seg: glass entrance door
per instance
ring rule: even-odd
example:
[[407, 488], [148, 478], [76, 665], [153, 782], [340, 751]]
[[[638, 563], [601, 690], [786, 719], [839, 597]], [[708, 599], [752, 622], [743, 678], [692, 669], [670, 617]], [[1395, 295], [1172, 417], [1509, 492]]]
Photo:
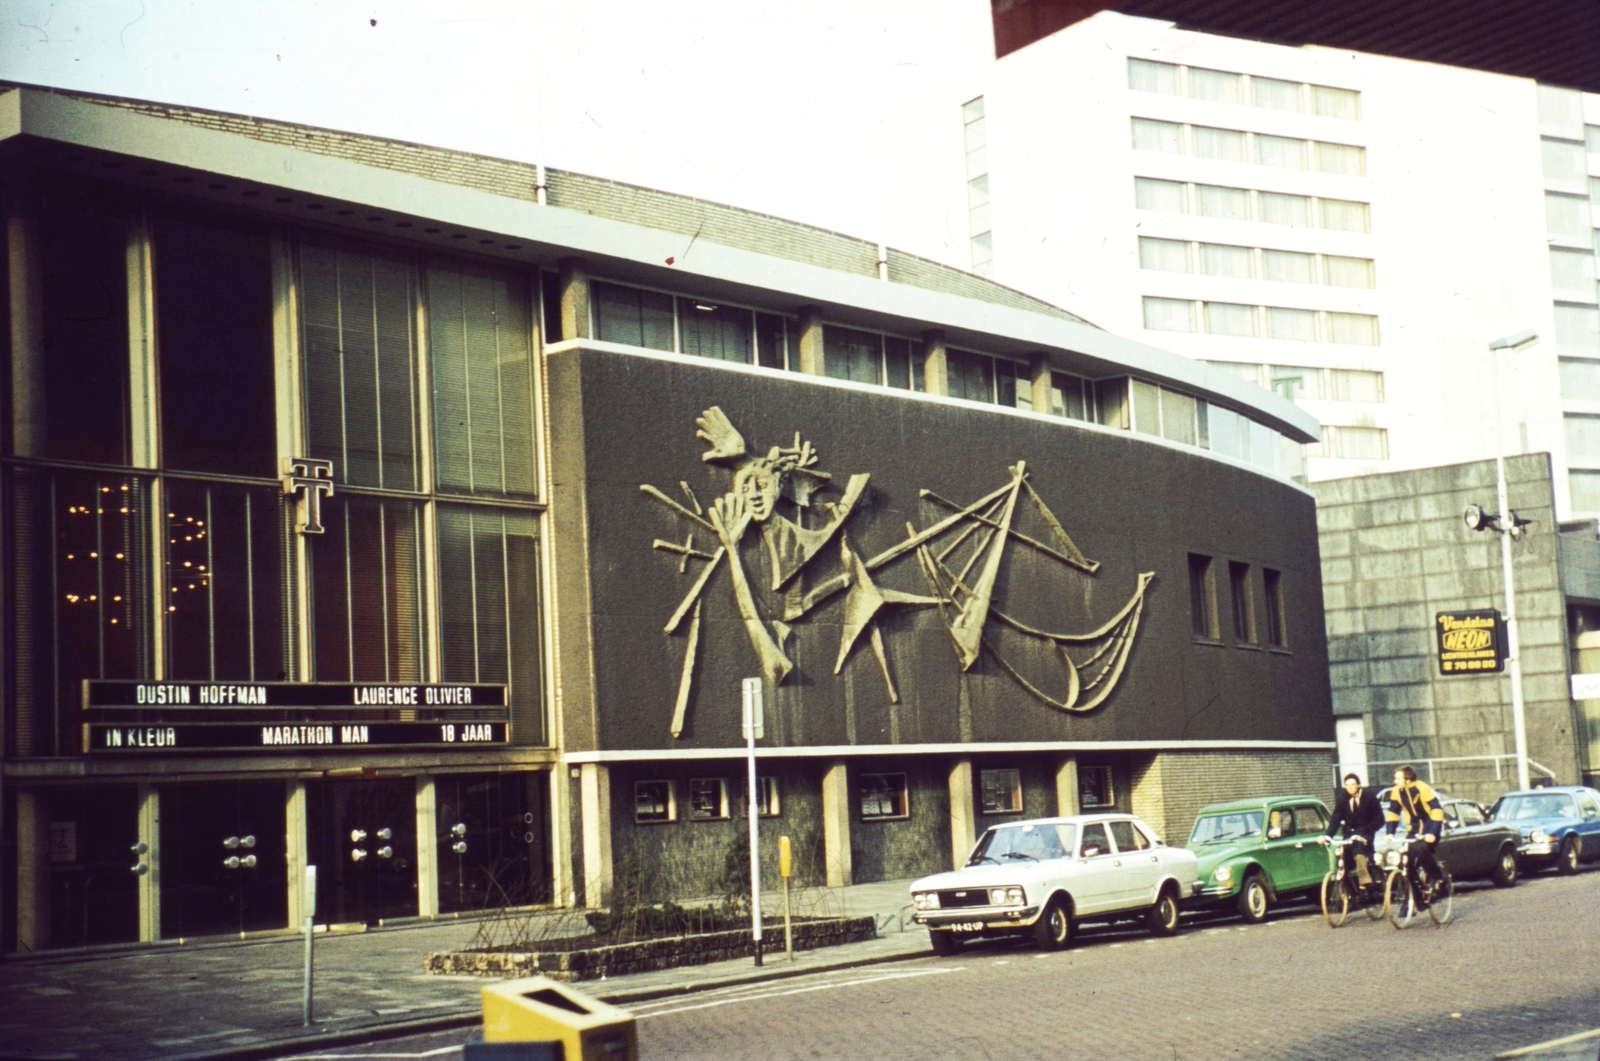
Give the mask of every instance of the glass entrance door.
[[437, 843], [439, 874], [439, 908], [444, 913], [549, 903], [551, 898], [547, 804], [548, 773], [446, 775], [436, 778]]
[[287, 926], [286, 789], [282, 780], [255, 782], [213, 782], [162, 786], [160, 793], [161, 928], [164, 938], [278, 928]]
[[415, 828], [415, 782], [409, 778], [379, 780], [325, 781], [308, 783], [308, 847], [312, 863], [318, 866], [317, 920], [331, 924], [356, 923], [375, 924], [386, 919], [416, 916], [419, 912]]

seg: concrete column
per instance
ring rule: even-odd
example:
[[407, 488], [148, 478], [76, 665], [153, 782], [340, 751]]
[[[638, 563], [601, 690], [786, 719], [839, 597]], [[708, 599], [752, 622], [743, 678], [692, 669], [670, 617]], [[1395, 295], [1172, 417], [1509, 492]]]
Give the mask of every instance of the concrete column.
[[[306, 900], [306, 870], [309, 863], [307, 804], [306, 782], [298, 780], [287, 780], [286, 785], [286, 844], [288, 925], [292, 928], [302, 928], [311, 906]], [[330, 872], [333, 867], [328, 867], [318, 872]]]
[[825, 356], [823, 327], [820, 310], [813, 306], [802, 307], [800, 313], [799, 351], [798, 370], [803, 374], [825, 375]]
[[39, 234], [36, 222], [24, 215], [12, 215], [7, 220], [7, 250], [10, 326], [13, 447], [17, 456], [46, 456], [47, 414], [44, 368], [44, 343], [43, 268]]
[[439, 892], [439, 855], [436, 783], [431, 776], [416, 777], [415, 824], [419, 917], [435, 917], [440, 913]]
[[1048, 354], [1037, 352], [1030, 355], [1031, 405], [1033, 411], [1048, 414], [1053, 411], [1052, 389], [1053, 379]]
[[829, 767], [822, 780], [822, 802], [824, 845], [827, 887], [844, 887], [852, 885], [851, 824], [851, 802], [847, 763], [837, 761]]
[[579, 900], [575, 890], [573, 859], [572, 810], [570, 796], [570, 779], [573, 774], [581, 774], [579, 768], [559, 765], [547, 772], [548, 804], [550, 811], [550, 824], [551, 900], [558, 905], [576, 906]]
[[586, 763], [581, 766], [580, 790], [582, 825], [582, 848], [585, 888], [584, 905], [589, 908], [603, 907], [609, 902], [613, 884], [613, 868], [609, 768], [602, 764]]
[[564, 339], [575, 339], [592, 338], [590, 299], [590, 282], [585, 260], [574, 257], [562, 259], [559, 268], [561, 300], [562, 335]]
[[1069, 816], [1081, 813], [1078, 768], [1076, 757], [1070, 755], [1057, 767], [1056, 775], [1057, 814], [1061, 816]]
[[944, 331], [935, 329], [924, 332], [921, 353], [923, 360], [924, 391], [930, 394], [949, 395], [947, 349]]
[[19, 953], [46, 949], [50, 944], [51, 913], [48, 880], [48, 812], [42, 793], [22, 788], [16, 792], [17, 926], [17, 942]]
[[[160, 911], [162, 868], [162, 851], [160, 841], [160, 789], [154, 783], [140, 783], [138, 787], [138, 839], [148, 847], [143, 859], [149, 866], [148, 872], [140, 876], [138, 884], [139, 941], [149, 943], [157, 942], [161, 937]], [[130, 865], [137, 861], [136, 856]]]
[[[130, 461], [137, 468], [155, 468], [159, 466], [160, 437], [156, 414], [158, 386], [156, 360], [153, 242], [147, 217], [130, 219], [126, 245], [127, 300], [129, 352]], [[157, 540], [165, 525], [157, 521]], [[160, 512], [160, 505], [153, 505], [152, 512]], [[165, 658], [158, 652], [155, 659]]]
[[976, 841], [976, 808], [974, 794], [974, 779], [971, 759], [963, 758], [957, 760], [951, 767], [948, 778], [950, 807], [952, 869], [958, 869], [963, 866]]

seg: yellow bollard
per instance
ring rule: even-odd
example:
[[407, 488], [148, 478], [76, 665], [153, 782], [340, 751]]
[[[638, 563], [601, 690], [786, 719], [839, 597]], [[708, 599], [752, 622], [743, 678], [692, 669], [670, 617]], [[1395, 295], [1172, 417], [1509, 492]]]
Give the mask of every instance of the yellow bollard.
[[482, 989], [483, 1032], [485, 1043], [559, 1042], [562, 1048], [559, 1056], [569, 1061], [638, 1061], [638, 1051], [635, 1018], [627, 1011], [589, 998], [565, 984], [541, 977], [495, 983]]
[[783, 881], [784, 901], [785, 947], [787, 960], [794, 961], [790, 897], [790, 879], [792, 872], [791, 842], [787, 835], [779, 837], [780, 875]]

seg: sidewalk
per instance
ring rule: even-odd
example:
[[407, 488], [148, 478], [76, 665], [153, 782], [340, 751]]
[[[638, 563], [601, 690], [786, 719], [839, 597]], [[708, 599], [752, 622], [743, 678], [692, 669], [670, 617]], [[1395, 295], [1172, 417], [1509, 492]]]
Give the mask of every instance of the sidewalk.
[[[0, 968], [0, 1059], [128, 1061], [161, 1057], [261, 1057], [377, 1035], [472, 1023], [478, 1017], [480, 978], [423, 975], [423, 954], [466, 946], [478, 929], [475, 921], [389, 927], [356, 934], [319, 935], [316, 940], [315, 1028], [300, 1027], [303, 937], [161, 946], [131, 950], [7, 959]], [[764, 923], [769, 952], [759, 969], [749, 959], [630, 975], [580, 984], [578, 988], [617, 1005], [670, 994], [912, 956], [927, 952], [926, 931], [909, 922], [907, 881], [863, 885], [835, 891], [838, 906], [852, 916], [873, 915], [880, 925], [877, 940], [798, 953], [793, 964], [783, 959], [781, 917]]]

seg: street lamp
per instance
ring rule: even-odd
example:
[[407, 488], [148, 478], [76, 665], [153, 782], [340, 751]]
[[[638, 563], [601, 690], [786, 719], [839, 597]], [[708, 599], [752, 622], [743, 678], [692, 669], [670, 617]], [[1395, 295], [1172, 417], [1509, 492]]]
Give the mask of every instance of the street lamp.
[[[1516, 613], [1511, 546], [1512, 539], [1519, 536], [1527, 521], [1519, 519], [1509, 506], [1500, 419], [1496, 414], [1494, 437], [1496, 460], [1498, 515], [1485, 513], [1480, 506], [1470, 504], [1463, 516], [1469, 530], [1492, 529], [1500, 534], [1508, 650], [1508, 675], [1511, 686], [1512, 708], [1518, 787], [1524, 791], [1530, 787], [1525, 716], [1520, 665], [1520, 650]], [[1490, 342], [1488, 346], [1493, 364], [1494, 394], [1499, 399], [1499, 352], [1503, 350], [1522, 351], [1538, 343], [1536, 331], [1526, 330]]]

